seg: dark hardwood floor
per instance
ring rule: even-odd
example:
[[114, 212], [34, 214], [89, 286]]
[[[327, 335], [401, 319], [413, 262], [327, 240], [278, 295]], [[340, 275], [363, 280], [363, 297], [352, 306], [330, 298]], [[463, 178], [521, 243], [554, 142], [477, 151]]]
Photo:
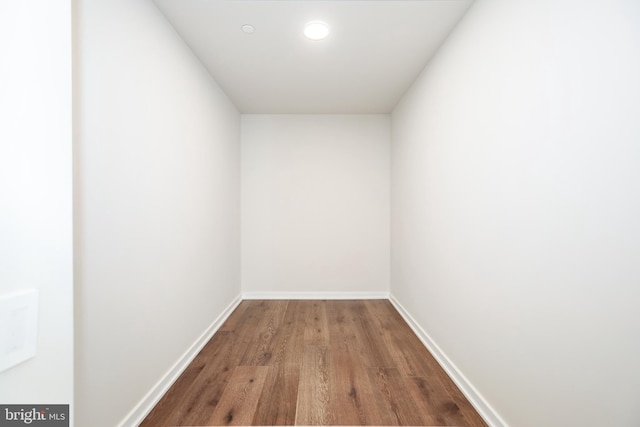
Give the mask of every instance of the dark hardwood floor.
[[389, 302], [385, 300], [331, 301], [317, 300], [259, 301], [243, 301], [142, 423], [142, 427], [244, 425], [346, 425], [487, 426]]

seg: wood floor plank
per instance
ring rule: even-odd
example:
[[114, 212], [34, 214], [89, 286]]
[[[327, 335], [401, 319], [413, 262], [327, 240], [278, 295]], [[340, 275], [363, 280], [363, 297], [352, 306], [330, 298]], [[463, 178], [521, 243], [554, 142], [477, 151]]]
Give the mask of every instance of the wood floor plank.
[[246, 311], [250, 306], [250, 304], [247, 304], [247, 301], [243, 301], [236, 307], [232, 313], [224, 322], [221, 326], [218, 331], [220, 332], [231, 331], [235, 329], [243, 317], [243, 316]]
[[392, 311], [395, 311], [388, 301], [384, 300], [371, 300], [362, 302], [365, 308], [366, 308], [369, 320], [374, 330], [378, 332], [381, 345], [388, 350], [389, 355], [393, 361], [388, 365], [398, 368], [403, 375], [419, 375], [424, 373], [418, 368], [423, 365], [415, 361], [412, 354], [415, 343], [411, 345], [407, 342], [403, 345], [398, 346], [397, 341], [404, 342], [408, 339], [417, 338], [412, 334], [406, 334], [404, 322], [394, 316]]
[[[220, 399], [228, 381], [235, 367], [239, 362], [241, 354], [240, 350], [243, 344], [242, 335], [231, 332], [227, 337], [225, 344], [220, 346], [219, 351], [213, 354], [209, 361], [198, 375], [185, 395], [184, 401], [186, 404], [180, 406], [165, 422], [169, 425], [202, 425], [206, 423], [210, 415], [216, 407]], [[176, 422], [168, 422], [174, 420]]]
[[241, 365], [252, 366], [267, 365], [273, 354], [273, 342], [277, 332], [281, 325], [284, 315], [286, 311], [287, 301], [269, 301], [269, 303], [262, 302], [257, 305], [261, 310], [259, 315], [253, 322], [252, 339], [250, 345], [246, 350], [240, 363]]
[[330, 346], [332, 354], [332, 359], [330, 399], [332, 411], [339, 415], [337, 423], [343, 425], [377, 425], [384, 424], [379, 414], [372, 387], [365, 367], [360, 361], [360, 347], [355, 335], [355, 320], [349, 310], [350, 301], [336, 301], [327, 307], [327, 316], [329, 321], [330, 337]]
[[482, 419], [389, 302], [385, 300], [353, 301], [243, 301], [150, 413], [141, 427], [236, 425], [452, 425], [474, 427], [487, 426]]
[[450, 397], [464, 416], [467, 421], [467, 425], [472, 426], [487, 426], [487, 425], [477, 412], [450, 378], [443, 373], [442, 378], [440, 378], [440, 382], [444, 387]]
[[298, 393], [299, 379], [299, 368], [288, 365], [280, 365], [276, 366], [271, 366], [263, 387], [263, 390], [259, 400], [250, 425], [295, 425], [296, 410]]
[[[177, 405], [172, 411], [162, 411], [159, 404], [146, 419], [155, 420], [147, 425], [151, 427], [177, 425], [204, 425], [217, 405], [233, 369], [238, 365], [252, 338], [253, 326], [255, 319], [259, 319], [266, 305], [259, 302], [245, 301], [240, 304], [245, 306], [237, 311], [238, 321], [233, 330], [229, 330], [216, 333], [205, 349], [212, 347], [211, 354], [202, 358], [207, 362], [185, 391], [171, 387], [166, 397], [176, 392], [183, 393], [182, 404]], [[192, 363], [183, 376], [195, 365]]]
[[403, 379], [399, 372], [396, 368], [369, 368], [369, 376], [375, 389], [378, 390], [377, 397], [379, 406], [384, 410], [379, 411], [384, 415], [384, 425], [413, 426], [421, 426], [432, 425], [432, 421], [429, 414], [417, 410], [417, 406], [414, 401], [411, 394], [407, 392]]
[[384, 340], [384, 337], [378, 327], [372, 320], [366, 306], [360, 301], [353, 301], [350, 307], [355, 320], [354, 327], [357, 339], [364, 350], [361, 354], [363, 362], [369, 367], [394, 367], [395, 363], [391, 354]]
[[329, 336], [328, 323], [326, 315], [326, 306], [327, 302], [322, 300], [307, 301], [303, 302], [303, 307], [307, 310], [306, 323], [304, 330], [304, 340], [306, 345], [327, 345], [329, 341]]
[[405, 322], [389, 301], [383, 300], [369, 300], [364, 302], [369, 311], [373, 322], [379, 327], [384, 339], [386, 347], [391, 351], [398, 368], [403, 375], [419, 377], [411, 380], [412, 386], [417, 386], [422, 395], [420, 401], [424, 402], [428, 412], [436, 415], [434, 422], [439, 425], [463, 425], [482, 426], [486, 425], [482, 419], [470, 405], [464, 396]]
[[306, 313], [299, 301], [290, 301], [286, 308], [282, 324], [274, 340], [273, 349], [273, 356], [267, 365], [272, 367], [266, 380], [253, 420], [253, 425], [294, 425], [295, 419], [304, 330], [304, 324]]
[[330, 406], [330, 385], [329, 381], [330, 375], [329, 371], [331, 362], [330, 357], [330, 351], [327, 346], [307, 345], [304, 348], [300, 372], [295, 423], [297, 425], [336, 425], [336, 414], [332, 413]]
[[307, 305], [305, 301], [290, 301], [284, 316], [283, 327], [276, 339], [274, 345], [275, 356], [269, 365], [292, 365], [299, 369], [301, 362], [304, 339], [305, 324], [307, 316]]
[[[188, 367], [162, 398], [148, 416], [144, 420], [140, 427], [152, 427], [162, 425], [178, 424], [182, 415], [182, 411], [187, 410], [190, 406], [191, 399], [189, 393], [197, 379], [205, 368], [207, 366], [214, 366], [216, 362], [216, 352], [220, 350], [229, 337], [229, 333], [225, 331], [216, 334], [205, 346]], [[202, 378], [211, 374], [205, 372]]]
[[420, 410], [430, 414], [435, 425], [442, 426], [478, 425], [479, 426], [484, 424], [471, 424], [466, 418], [455, 401], [449, 395], [440, 383], [436, 380], [431, 380], [421, 377], [413, 377], [406, 378], [407, 390], [414, 396]]
[[251, 425], [254, 415], [268, 372], [271, 368], [263, 366], [237, 366], [234, 371], [226, 386], [218, 404], [207, 422], [207, 425], [215, 426], [240, 425]]

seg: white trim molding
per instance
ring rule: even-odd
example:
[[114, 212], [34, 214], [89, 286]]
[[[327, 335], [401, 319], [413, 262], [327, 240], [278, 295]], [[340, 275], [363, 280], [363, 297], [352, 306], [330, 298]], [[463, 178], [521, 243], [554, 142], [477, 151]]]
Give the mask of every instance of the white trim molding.
[[131, 427], [138, 426], [157, 404], [164, 395], [218, 330], [235, 309], [242, 302], [242, 296], [238, 295], [233, 300], [168, 371], [154, 386], [124, 419], [118, 425], [118, 427]]
[[331, 300], [353, 300], [376, 299], [389, 299], [389, 292], [244, 292], [242, 296], [244, 300]]
[[494, 409], [482, 396], [478, 391], [464, 375], [447, 356], [436, 343], [392, 294], [389, 294], [389, 300], [440, 365], [453, 381], [489, 426], [494, 427], [508, 427], [507, 423], [502, 419]]

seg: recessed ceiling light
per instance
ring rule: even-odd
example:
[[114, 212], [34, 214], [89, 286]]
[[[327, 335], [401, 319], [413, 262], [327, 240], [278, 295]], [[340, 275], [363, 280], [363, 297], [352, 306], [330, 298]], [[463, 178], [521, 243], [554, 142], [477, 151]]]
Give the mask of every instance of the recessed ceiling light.
[[250, 34], [255, 32], [255, 28], [251, 25], [247, 24], [244, 25], [243, 24], [241, 28], [244, 33]]
[[329, 33], [329, 29], [328, 25], [322, 22], [318, 21], [313, 21], [305, 24], [304, 35], [311, 40], [321, 40], [327, 37]]

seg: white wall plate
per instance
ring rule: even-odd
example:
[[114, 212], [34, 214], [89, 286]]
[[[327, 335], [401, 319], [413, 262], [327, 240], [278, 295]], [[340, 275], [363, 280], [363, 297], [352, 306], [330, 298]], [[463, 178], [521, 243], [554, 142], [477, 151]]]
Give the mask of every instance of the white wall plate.
[[35, 356], [37, 344], [38, 298], [38, 290], [29, 290], [27, 291], [0, 296], [0, 372], [8, 369]]

